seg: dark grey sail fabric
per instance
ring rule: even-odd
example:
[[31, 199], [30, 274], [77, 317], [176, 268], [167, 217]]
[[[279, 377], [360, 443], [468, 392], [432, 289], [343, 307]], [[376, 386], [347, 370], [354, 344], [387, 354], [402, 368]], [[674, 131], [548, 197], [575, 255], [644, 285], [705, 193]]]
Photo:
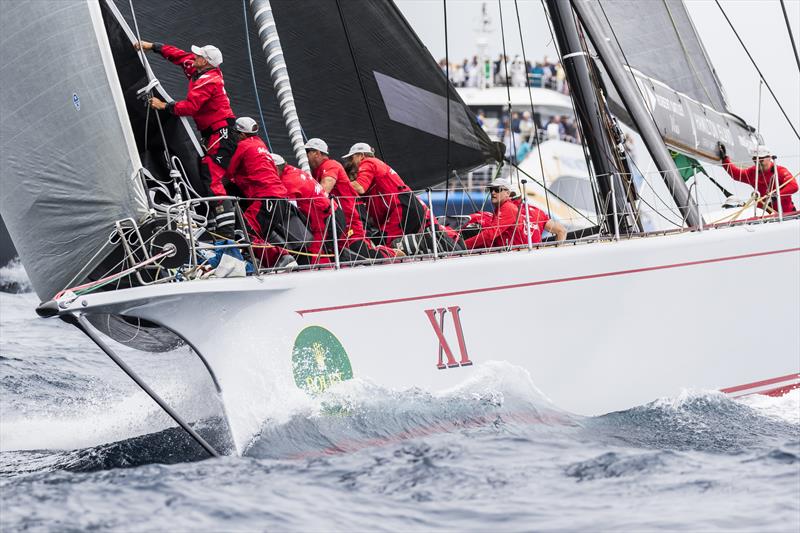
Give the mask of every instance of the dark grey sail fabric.
[[[679, 0], [577, 0], [574, 6], [583, 24], [595, 29], [608, 43], [622, 65], [631, 71], [639, 93], [658, 128], [665, 143], [673, 150], [710, 161], [718, 161], [718, 143], [723, 142], [734, 160], [747, 161], [758, 140], [753, 128], [728, 110], [723, 90], [683, 2]], [[607, 58], [600, 57], [599, 66], [612, 111], [630, 126], [635, 128], [621, 97], [600, 64]]]
[[727, 105], [723, 90], [682, 0], [589, 0], [588, 3], [603, 31], [616, 49], [621, 49], [620, 59], [645, 75], [665, 83], [673, 89], [722, 112], [727, 111]]
[[[495, 148], [419, 39], [391, 0], [271, 0], [271, 4], [288, 69], [297, 109], [306, 137], [322, 137], [328, 144], [333, 158], [343, 155], [354, 142], [368, 142], [415, 189], [446, 180], [448, 161], [451, 171], [477, 167], [496, 155]], [[143, 40], [166, 42], [187, 50], [192, 45], [214, 44], [223, 52], [222, 70], [234, 113], [261, 121], [262, 113], [272, 150], [294, 163], [294, 155], [274, 93], [248, 2], [208, 0], [134, 0], [134, 11]], [[185, 94], [187, 82], [180, 69], [157, 56], [150, 56], [152, 68], [166, 90], [179, 100]], [[115, 3], [132, 28], [134, 21], [127, 1]], [[448, 92], [450, 107], [450, 141], [447, 137]]]
[[4, 2], [0, 14], [0, 71], [2, 131], [0, 138], [0, 210], [37, 294], [43, 301], [51, 298], [60, 290], [78, 281], [111, 250], [105, 244], [113, 230], [115, 221], [128, 217], [140, 219], [146, 214], [146, 197], [138, 178], [139, 162], [111, 57], [98, 3], [87, 0], [30, 0], [25, 2]]

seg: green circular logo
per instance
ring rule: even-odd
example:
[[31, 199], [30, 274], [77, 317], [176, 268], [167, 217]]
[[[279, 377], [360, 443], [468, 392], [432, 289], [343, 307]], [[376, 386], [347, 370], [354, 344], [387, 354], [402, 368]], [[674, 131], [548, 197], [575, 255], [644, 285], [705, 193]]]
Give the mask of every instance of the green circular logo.
[[309, 326], [301, 331], [295, 340], [292, 357], [294, 379], [297, 386], [312, 395], [322, 393], [333, 384], [353, 378], [351, 363], [345, 349], [339, 340], [328, 330], [319, 326]]

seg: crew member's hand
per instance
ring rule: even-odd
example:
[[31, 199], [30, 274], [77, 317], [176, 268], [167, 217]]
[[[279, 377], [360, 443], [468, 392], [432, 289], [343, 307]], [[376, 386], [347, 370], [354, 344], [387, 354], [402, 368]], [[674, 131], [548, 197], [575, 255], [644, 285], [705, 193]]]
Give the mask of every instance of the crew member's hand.
[[151, 97], [149, 101], [150, 107], [157, 110], [163, 110], [167, 108], [166, 103], [155, 97]]
[[727, 152], [726, 148], [724, 144], [720, 142], [718, 142], [718, 154], [721, 161], [727, 157]]
[[147, 51], [152, 50], [153, 46], [152, 42], [143, 41], [139, 41], [139, 42], [134, 43], [134, 48], [137, 50], [143, 50]]

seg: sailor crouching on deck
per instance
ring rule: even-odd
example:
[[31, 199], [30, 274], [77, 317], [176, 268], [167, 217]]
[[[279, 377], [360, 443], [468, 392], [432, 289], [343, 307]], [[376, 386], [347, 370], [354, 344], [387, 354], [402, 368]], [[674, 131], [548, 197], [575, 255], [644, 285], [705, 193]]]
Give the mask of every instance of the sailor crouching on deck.
[[347, 250], [355, 256], [351, 259], [369, 259], [392, 258], [403, 254], [399, 250], [381, 245], [375, 246], [367, 239], [365, 229], [357, 208], [358, 194], [353, 188], [348, 175], [341, 163], [329, 157], [328, 146], [324, 140], [317, 138], [310, 138], [305, 145], [305, 149], [314, 178], [321, 186], [327, 195], [332, 193], [341, 208], [344, 219], [344, 226], [343, 231], [339, 233], [339, 245], [341, 250]]
[[[370, 222], [382, 231], [384, 243], [395, 247], [401, 242], [403, 247], [409, 246], [405, 253], [420, 251], [427, 253], [432, 247], [432, 243], [427, 242], [430, 238], [430, 233], [424, 230], [430, 228], [431, 218], [428, 209], [392, 168], [375, 156], [371, 147], [366, 143], [361, 142], [353, 145], [347, 154], [342, 157], [355, 171], [355, 178], [351, 178], [351, 187], [367, 201], [367, 209]], [[461, 249], [461, 245], [448, 236], [444, 229], [437, 224], [437, 238], [439, 250], [450, 251]], [[401, 237], [421, 233], [421, 243], [415, 242], [412, 247]]]
[[[176, 116], [191, 116], [201, 134], [205, 154], [201, 159], [201, 170], [208, 188], [207, 195], [212, 196], [222, 196], [226, 194], [222, 181], [226, 167], [235, 148], [232, 130], [235, 118], [225, 89], [223, 76], [219, 67], [224, 60], [219, 49], [211, 45], [200, 47], [192, 45], [190, 53], [173, 46], [166, 44], [143, 41], [134, 44], [135, 49], [150, 50], [159, 53], [166, 59], [181, 67], [189, 80], [189, 85], [186, 99], [174, 102], [166, 103], [155, 97], [150, 99], [151, 108], [163, 110]], [[234, 239], [235, 214], [230, 201], [224, 201], [214, 206], [216, 222], [216, 234], [227, 239]]]
[[753, 153], [754, 166], [744, 169], [735, 166], [728, 157], [726, 148], [724, 144], [718, 143], [719, 155], [725, 170], [734, 180], [748, 184], [754, 188], [760, 197], [769, 196], [765, 202], [759, 202], [759, 207], [768, 207], [778, 213], [778, 197], [775, 180], [775, 175], [777, 171], [780, 193], [780, 202], [783, 215], [793, 213], [796, 209], [791, 196], [798, 191], [798, 183], [789, 170], [774, 163], [775, 155], [764, 145], [759, 145]]
[[331, 240], [332, 232], [328, 232], [328, 221], [331, 220], [332, 206], [328, 197], [322, 186], [309, 174], [303, 170], [286, 163], [284, 159], [278, 154], [273, 154], [273, 159], [277, 167], [279, 177], [287, 192], [288, 198], [295, 200], [298, 208], [306, 217], [308, 229], [313, 237], [306, 247], [308, 261], [304, 262], [313, 265], [328, 264], [332, 262], [331, 258], [334, 251], [331, 246], [326, 246]]
[[[276, 242], [284, 243], [285, 239], [272, 236], [277, 232], [285, 232], [284, 225], [288, 222], [289, 212], [288, 193], [279, 176], [277, 167], [265, 144], [257, 134], [258, 125], [252, 118], [242, 117], [234, 122], [238, 143], [221, 183], [233, 195], [240, 194], [243, 198], [254, 199], [246, 208], [243, 215], [248, 226], [251, 237], [263, 263], [270, 267], [291, 268], [298, 265], [293, 257], [280, 246], [275, 246]], [[267, 241], [274, 245], [266, 245]]]

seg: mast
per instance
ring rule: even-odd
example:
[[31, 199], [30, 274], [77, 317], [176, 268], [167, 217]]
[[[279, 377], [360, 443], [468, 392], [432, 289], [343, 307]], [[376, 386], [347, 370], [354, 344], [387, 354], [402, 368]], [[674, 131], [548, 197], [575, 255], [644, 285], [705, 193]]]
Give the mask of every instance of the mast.
[[306, 172], [310, 170], [305, 150], [302, 129], [296, 108], [287, 69], [269, 0], [250, 0], [250, 6], [265, 56], [275, 92], [290, 138], [298, 163]]
[[598, 186], [604, 200], [606, 220], [611, 221], [609, 230], [615, 232], [616, 227], [622, 233], [630, 233], [634, 229], [625, 214], [629, 212], [624, 189], [618, 175], [618, 169], [614, 166], [605, 125], [602, 120], [600, 106], [590, 74], [587, 55], [580, 42], [578, 30], [569, 0], [547, 0], [548, 9], [561, 53], [561, 58], [574, 100], [579, 119], [583, 125], [585, 137], [596, 173]]
[[[608, 41], [582, 1], [571, 0], [572, 6], [580, 19], [582, 25], [592, 42], [608, 74], [620, 96], [655, 163], [679, 209], [683, 217], [690, 226], [702, 227], [703, 221], [701, 214], [665, 145], [660, 133], [646, 108], [639, 92], [633, 83], [631, 73], [625, 70]], [[559, 4], [567, 5], [569, 0], [562, 0]], [[549, 4], [557, 2], [549, 0]]]

